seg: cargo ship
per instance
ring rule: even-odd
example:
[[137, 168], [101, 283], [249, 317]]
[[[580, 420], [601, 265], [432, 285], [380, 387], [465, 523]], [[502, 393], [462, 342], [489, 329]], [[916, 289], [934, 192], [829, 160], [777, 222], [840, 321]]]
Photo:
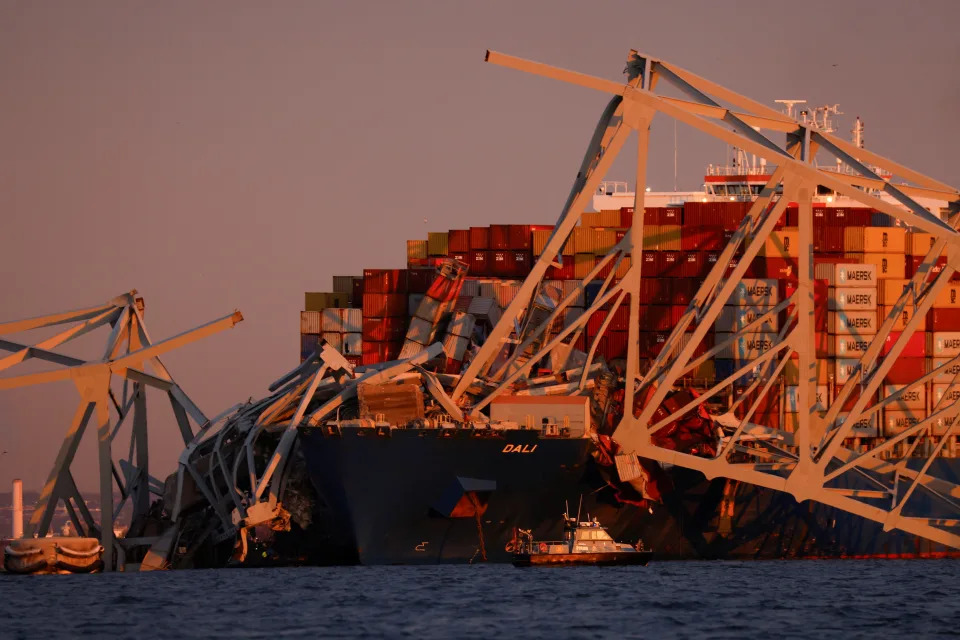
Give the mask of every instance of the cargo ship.
[[[566, 358], [543, 360], [481, 412], [459, 417], [428, 386], [454, 385], [513, 299], [553, 233], [553, 225], [497, 224], [429, 233], [426, 239], [408, 240], [406, 268], [365, 270], [361, 276], [334, 276], [332, 292], [307, 292], [301, 318], [301, 361], [312, 358], [325, 344], [337, 348], [358, 371], [373, 371], [424, 352], [431, 343], [443, 342], [442, 356], [431, 355], [410, 383], [345, 404], [333, 419], [299, 429], [299, 447], [327, 527], [335, 528], [342, 555], [367, 564], [510, 561], [521, 526], [540, 539], [557, 538], [555, 505], [572, 495], [583, 495], [585, 509], [602, 521], [615, 539], [643, 539], [662, 558], [929, 557], [958, 555], [949, 548], [812, 501], [798, 503], [791, 495], [724, 478], [708, 480], [698, 471], [642, 459], [642, 481], [620, 482], [613, 460], [617, 445], [609, 437], [623, 412], [623, 378], [630, 326], [626, 306], [597, 312], [563, 344]], [[616, 266], [603, 260], [632, 227], [634, 216], [643, 216], [643, 277], [639, 287], [641, 372], [655, 358], [774, 170], [736, 150], [732, 166], [709, 167], [701, 191], [646, 192], [643, 212], [632, 209], [634, 194], [626, 182], [602, 182], [593, 197], [593, 212], [585, 212], [536, 291], [526, 314], [544, 319], [564, 298], [575, 297], [537, 344], [575, 322], [601, 293], [604, 280], [616, 282], [630, 267], [629, 255]], [[816, 402], [823, 411], [830, 407], [896, 300], [934, 242], [934, 237], [822, 187], [813, 200], [817, 375]], [[701, 355], [758, 318], [798, 288], [798, 205], [790, 203], [696, 354]], [[960, 354], [960, 284], [956, 277], [942, 292], [870, 403], [877, 403]], [[952, 384], [960, 366], [955, 365], [857, 425], [843, 446], [859, 452], [918, 424], [939, 405], [960, 399]], [[741, 363], [769, 350], [787, 317], [786, 310], [690, 371], [669, 395], [686, 399], [735, 374]], [[752, 374], [732, 385], [724, 403], [713, 403], [664, 434], [661, 446], [705, 456], [715, 455], [723, 435], [713, 417], [729, 412], [742, 419]], [[939, 421], [920, 439], [900, 442], [882, 457], [918, 470], [934, 447], [941, 446], [929, 473], [948, 481], [960, 481], [956, 437]], [[791, 433], [798, 423], [798, 364], [787, 362], [753, 420]], [[529, 317], [517, 318], [503, 352], [528, 340]], [[828, 131], [830, 107], [802, 114]], [[927, 517], [937, 517], [938, 507], [929, 497], [911, 505]], [[946, 202], [929, 199], [920, 203], [937, 216], [946, 216]], [[596, 335], [596, 364], [585, 366], [583, 355]], [[863, 124], [857, 118], [853, 143], [862, 148]], [[894, 330], [901, 332], [910, 318], [905, 311]], [[740, 252], [725, 267], [728, 274], [739, 264]], [[849, 171], [840, 162], [830, 171]]]

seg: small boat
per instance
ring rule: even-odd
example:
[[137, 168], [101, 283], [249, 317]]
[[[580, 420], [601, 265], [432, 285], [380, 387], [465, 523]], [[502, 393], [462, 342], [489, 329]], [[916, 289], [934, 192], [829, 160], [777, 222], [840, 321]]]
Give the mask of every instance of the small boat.
[[514, 554], [513, 565], [518, 567], [539, 566], [583, 565], [603, 566], [612, 565], [647, 565], [653, 556], [653, 551], [644, 549], [642, 541], [638, 541], [636, 545], [616, 542], [596, 518], [580, 521], [579, 517], [573, 518], [564, 513], [563, 541], [535, 541], [530, 530], [519, 530], [517, 547]]

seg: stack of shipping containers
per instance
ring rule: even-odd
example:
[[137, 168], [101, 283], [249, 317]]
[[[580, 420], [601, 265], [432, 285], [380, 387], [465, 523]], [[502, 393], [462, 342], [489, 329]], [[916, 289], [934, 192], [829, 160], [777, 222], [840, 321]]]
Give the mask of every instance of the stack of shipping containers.
[[[546, 225], [493, 225], [445, 232], [430, 232], [426, 240], [407, 240], [407, 269], [367, 269], [361, 277], [335, 277], [334, 293], [307, 295], [306, 309], [301, 316], [301, 355], [308, 355], [322, 336], [356, 362], [367, 364], [399, 358], [407, 337], [407, 356], [426, 342], [443, 340], [449, 347], [447, 371], [456, 372], [472, 336], [482, 340], [483, 330], [495, 324], [544, 248], [554, 227]], [[870, 209], [821, 206], [814, 206], [814, 244], [818, 408], [827, 410], [933, 241], [930, 235], [911, 232]], [[645, 209], [640, 301], [640, 342], [641, 370], [657, 354], [747, 212], [750, 202], [688, 202], [681, 206]], [[700, 356], [796, 291], [799, 249], [796, 206], [788, 208], [696, 352]], [[875, 403], [960, 353], [960, 283], [952, 283], [943, 292], [869, 403]], [[543, 294], [556, 302], [577, 289], [577, 285], [628, 232], [635, 212], [627, 209], [585, 213], [555, 262], [546, 272]], [[914, 390], [856, 427], [852, 438], [883, 438], [893, 436], [927, 416], [939, 402], [956, 402], [960, 392], [946, 390], [960, 366]], [[772, 348], [792, 309], [788, 307], [688, 374], [688, 384], [706, 387], [733, 374], [746, 361]], [[468, 266], [467, 278], [453, 307], [460, 328], [437, 337], [417, 319], [440, 260], [450, 257]], [[795, 353], [755, 415], [757, 421], [791, 430], [797, 423], [798, 366]], [[613, 315], [596, 352], [608, 362], [627, 357], [629, 298]], [[590, 306], [613, 263], [600, 271], [562, 316], [562, 325], [569, 325]], [[610, 310], [600, 310], [575, 337], [579, 349], [597, 335]], [[738, 380], [730, 395], [734, 399], [752, 380], [750, 374]], [[629, 255], [618, 267], [613, 279], [622, 278], [631, 264]], [[910, 317], [906, 310], [894, 328], [900, 332]], [[933, 425], [932, 435], [942, 435], [948, 425]], [[884, 357], [898, 334], [894, 332], [883, 349]], [[727, 266], [727, 274], [737, 265], [743, 250]], [[952, 443], [943, 455], [954, 455]]]

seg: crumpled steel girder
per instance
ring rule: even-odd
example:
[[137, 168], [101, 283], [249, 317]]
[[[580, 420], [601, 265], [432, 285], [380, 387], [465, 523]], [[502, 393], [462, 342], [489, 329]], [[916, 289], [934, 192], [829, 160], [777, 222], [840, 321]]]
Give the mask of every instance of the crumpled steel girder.
[[[0, 338], [0, 349], [10, 354], [0, 360], [0, 373], [33, 358], [62, 366], [49, 371], [0, 378], [0, 390], [70, 380], [82, 397], [34, 510], [26, 535], [44, 537], [50, 530], [52, 517], [61, 499], [79, 534], [100, 539], [103, 550], [104, 570], [113, 570], [115, 549], [121, 567], [128, 552], [155, 544], [160, 536], [144, 536], [132, 528], [126, 537], [117, 539], [113, 534], [117, 515], [129, 500], [132, 506], [131, 523], [135, 529], [144, 522], [151, 507], [151, 495], [163, 496], [163, 484], [150, 476], [146, 403], [147, 387], [166, 392], [185, 446], [194, 439], [194, 423], [203, 431], [211, 425], [205, 415], [181, 389], [161, 361], [160, 355], [231, 327], [243, 319], [238, 311], [160, 342], [152, 342], [144, 323], [143, 302], [133, 290], [101, 305], [23, 320], [0, 323], [0, 336], [49, 327], [72, 325], [32, 346]], [[101, 517], [95, 520], [76, 484], [71, 468], [80, 442], [91, 419], [96, 426], [98, 445]], [[103, 326], [110, 329], [104, 350], [89, 361], [60, 353], [55, 348]], [[114, 462], [114, 441], [124, 424], [130, 424], [129, 457]], [[114, 485], [121, 495], [121, 503], [113, 505]], [[119, 390], [111, 384], [120, 381]]]
[[[668, 62], [632, 51], [628, 57], [625, 82], [612, 81], [488, 51], [488, 62], [602, 92], [612, 97], [596, 128], [567, 201], [541, 257], [451, 395], [456, 402], [488, 367], [515, 323], [531, 303], [549, 266], [553, 263], [612, 162], [633, 132], [638, 133], [635, 211], [643, 212], [650, 122], [660, 113], [766, 160], [775, 171], [649, 369], [639, 370], [638, 345], [643, 215], [635, 215], [629, 232], [581, 283], [581, 289], [604, 267], [632, 256], [631, 267], [618, 283], [607, 277], [589, 310], [513, 367], [523, 350], [545, 331], [577, 294], [567, 296], [538, 330], [524, 333], [531, 336], [502, 370], [509, 372], [475, 409], [479, 409], [554, 350], [570, 346], [593, 313], [607, 305], [629, 304], [630, 314], [624, 407], [637, 406], [637, 415], [627, 409], [613, 436], [621, 452], [616, 461], [622, 480], [630, 481], [640, 474], [636, 456], [699, 470], [709, 478], [721, 476], [787, 492], [799, 500], [814, 500], [906, 532], [960, 549], [960, 486], [930, 474], [931, 464], [955, 429], [960, 405], [941, 402], [922, 423], [864, 452], [843, 447], [855, 423], [897, 400], [893, 395], [868, 408], [868, 402], [953, 273], [960, 268], [960, 235], [954, 230], [960, 205], [959, 190], [796, 120]], [[883, 323], [855, 371], [824, 416], [815, 408], [816, 379], [812, 202], [819, 184], [937, 238], [935, 243]], [[773, 347], [685, 406], [654, 423], [653, 415], [680, 377], [725, 346], [695, 358], [694, 353], [790, 201], [799, 204], [799, 289], [766, 316], [792, 305], [792, 315]], [[716, 457], [704, 457], [654, 446], [651, 436], [731, 387], [735, 379], [758, 370], [750, 391], [756, 399], [741, 420], [730, 414], [715, 417], [725, 434]], [[750, 421], [762, 399], [791, 356], [799, 359], [799, 428], [791, 432]], [[927, 437], [929, 425], [942, 418], [951, 425], [919, 469], [879, 457], [912, 437], [908, 458]], [[905, 507], [920, 491], [950, 515], [905, 515]], [[853, 169], [857, 174], [822, 170], [813, 163], [817, 151], [829, 153]], [[911, 319], [883, 358], [880, 352], [902, 310], [912, 310]], [[947, 220], [932, 214], [914, 199], [922, 196], [947, 202]], [[844, 474], [853, 474], [869, 488], [855, 489], [832, 486]], [[660, 95], [655, 90], [661, 81], [681, 91], [688, 100]], [[909, 184], [883, 180], [867, 163], [876, 165]], [[762, 316], [726, 341], [726, 346], [760, 325]], [[746, 247], [737, 267], [725, 274], [730, 259], [740, 247]], [[945, 366], [907, 385], [905, 392], [943, 371]], [[942, 255], [948, 264], [935, 276], [932, 268]], [[766, 133], [785, 134], [785, 145], [773, 141]], [[596, 346], [592, 346], [583, 369], [590, 369]], [[688, 342], [681, 341], [687, 328], [696, 322]], [[608, 326], [604, 323], [593, 343], [599, 342]], [[841, 418], [840, 409], [852, 402], [852, 409]]]

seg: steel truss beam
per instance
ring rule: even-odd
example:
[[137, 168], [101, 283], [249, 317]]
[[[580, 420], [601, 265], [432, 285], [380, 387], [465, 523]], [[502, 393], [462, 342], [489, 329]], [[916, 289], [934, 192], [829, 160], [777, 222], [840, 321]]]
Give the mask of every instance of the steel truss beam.
[[[121, 567], [127, 552], [138, 546], [150, 545], [155, 539], [138, 537], [141, 531], [131, 529], [126, 538], [115, 539], [116, 516], [130, 498], [132, 507], [131, 522], [134, 528], [142, 527], [150, 507], [150, 494], [162, 494], [162, 485], [151, 477], [149, 466], [146, 390], [149, 386], [167, 392], [185, 444], [194, 438], [188, 415], [201, 427], [209, 426], [204, 415], [174, 381], [160, 359], [160, 355], [233, 326], [243, 318], [238, 312], [161, 342], [153, 343], [147, 334], [142, 313], [143, 300], [133, 290], [99, 306], [0, 324], [0, 336], [42, 328], [66, 326], [62, 331], [32, 346], [0, 339], [0, 349], [11, 353], [0, 360], [0, 371], [8, 370], [32, 358], [41, 359], [64, 367], [46, 372], [0, 378], [0, 390], [67, 380], [73, 381], [81, 399], [35, 507], [26, 535], [45, 536], [49, 532], [55, 510], [62, 500], [79, 534], [101, 538], [105, 571]], [[84, 432], [91, 422], [97, 426], [101, 515], [99, 522], [95, 521], [73, 478], [71, 467]], [[110, 329], [105, 348], [95, 359], [87, 360], [61, 354], [52, 349], [108, 324]], [[119, 460], [120, 472], [114, 461], [113, 443], [124, 423], [131, 424], [128, 458]], [[118, 401], [112, 383], [114, 376], [122, 383], [122, 401]], [[121, 502], [115, 506], [113, 502], [114, 484], [121, 493]], [[115, 551], [121, 565], [115, 568]]]
[[[937, 407], [931, 417], [888, 442], [860, 454], [845, 448], [855, 422], [880, 410], [866, 404], [953, 273], [960, 268], [960, 237], [952, 226], [917, 203], [915, 197], [942, 199], [955, 214], [960, 207], [958, 189], [818, 130], [668, 62], [630, 51], [627, 67], [628, 82], [616, 82], [488, 51], [487, 62], [596, 90], [613, 96], [598, 124], [570, 194], [542, 255], [450, 396], [456, 401], [481, 380], [517, 319], [524, 314], [545, 273], [573, 231], [588, 201], [632, 131], [637, 131], [637, 182], [633, 225], [628, 234], [580, 284], [580, 289], [612, 260], [632, 256], [631, 266], [619, 283], [607, 278], [595, 301], [575, 323], [561, 331], [534, 354], [526, 353], [532, 338], [513, 351], [511, 362], [523, 354], [524, 364], [512, 368], [469, 410], [477, 412], [529, 372], [532, 366], [556, 348], [568, 348], [592, 314], [609, 303], [630, 305], [624, 416], [613, 435], [621, 450], [616, 463], [622, 479], [628, 482], [640, 474], [636, 456], [699, 470], [709, 478], [721, 476], [787, 492], [799, 500], [814, 500], [959, 550], [960, 486], [929, 474], [932, 461], [955, 431], [954, 421], [918, 471], [877, 457], [909, 439], [911, 454], [922, 440], [930, 440], [929, 427], [937, 419], [951, 420], [960, 413], [960, 405]], [[644, 194], [651, 120], [659, 112], [764, 159], [777, 168], [649, 369], [641, 372], [638, 354]], [[813, 280], [812, 201], [819, 184], [938, 238], [859, 363], [859, 367], [824, 416], [815, 410], [816, 374]], [[724, 348], [722, 344], [697, 359], [693, 355], [790, 201], [799, 203], [799, 275], [797, 292], [733, 336], [728, 344], [790, 305], [794, 310], [773, 348], [755, 358], [743, 360], [736, 373], [654, 425], [651, 417], [683, 374]], [[715, 417], [726, 433], [715, 459], [687, 454], [653, 445], [652, 434], [730, 388], [732, 382], [761, 367], [748, 392], [758, 392], [741, 420], [730, 415]], [[794, 356], [798, 361], [800, 380], [798, 392], [799, 425], [795, 433], [752, 422], [775, 380]], [[904, 507], [920, 489], [950, 509], [950, 518], [905, 517]], [[859, 174], [847, 175], [817, 169], [812, 160], [818, 150], [837, 157]], [[882, 347], [904, 307], [915, 312], [887, 355], [881, 358]], [[852, 473], [875, 489], [845, 489], [829, 485]], [[541, 336], [573, 298], [568, 295], [532, 335]], [[686, 101], [656, 94], [659, 81], [670, 84], [690, 98]], [[896, 184], [884, 180], [864, 162], [871, 162], [913, 184]], [[609, 317], [588, 349], [587, 367], [609, 323]], [[927, 277], [939, 257], [946, 256], [947, 265], [936, 278]], [[786, 146], [775, 142], [762, 131], [787, 133]], [[730, 259], [746, 244], [737, 268], [729, 269]], [[634, 418], [634, 398], [647, 398]], [[894, 204], [867, 190], [883, 191], [895, 200]], [[853, 408], [840, 420], [840, 408], [852, 401]], [[933, 378], [932, 373], [912, 383], [908, 388]], [[910, 480], [904, 491], [900, 478]], [[685, 330], [696, 321], [692, 334]]]

